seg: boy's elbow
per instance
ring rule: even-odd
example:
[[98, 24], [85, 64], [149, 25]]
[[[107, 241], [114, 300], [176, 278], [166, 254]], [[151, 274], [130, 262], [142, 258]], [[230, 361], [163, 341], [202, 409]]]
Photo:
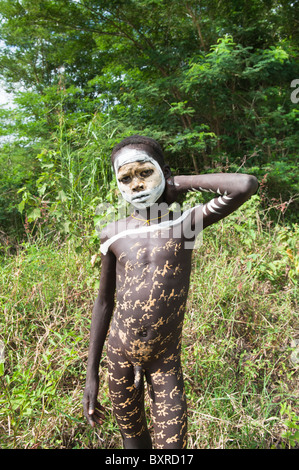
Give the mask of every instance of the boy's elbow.
[[248, 195], [248, 197], [252, 196], [253, 195], [257, 192], [258, 186], [259, 186], [258, 181], [256, 177], [252, 175], [246, 175], [244, 182], [243, 189], [242, 187], [244, 193]]

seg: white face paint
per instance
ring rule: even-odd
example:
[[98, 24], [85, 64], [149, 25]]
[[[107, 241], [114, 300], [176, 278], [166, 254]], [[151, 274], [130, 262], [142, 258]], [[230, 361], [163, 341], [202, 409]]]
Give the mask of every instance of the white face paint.
[[153, 205], [160, 197], [163, 193], [165, 188], [165, 180], [164, 175], [160, 166], [153, 158], [144, 151], [125, 147], [120, 151], [115, 159], [114, 164], [118, 187], [124, 199], [138, 209], [144, 209]]

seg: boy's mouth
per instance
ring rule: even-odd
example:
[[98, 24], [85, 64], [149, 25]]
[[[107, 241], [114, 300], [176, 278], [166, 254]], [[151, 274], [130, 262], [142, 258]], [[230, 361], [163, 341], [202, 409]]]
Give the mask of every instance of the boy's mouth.
[[147, 200], [150, 195], [151, 194], [147, 191], [143, 191], [136, 195], [131, 198], [132, 202], [133, 201], [143, 202]]

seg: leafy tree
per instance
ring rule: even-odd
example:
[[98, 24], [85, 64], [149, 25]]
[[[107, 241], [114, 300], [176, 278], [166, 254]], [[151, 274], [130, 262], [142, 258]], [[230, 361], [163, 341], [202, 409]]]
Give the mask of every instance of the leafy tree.
[[[299, 77], [297, 19], [298, 1], [254, 0], [250, 2], [231, 0], [189, 0], [185, 1], [145, 0], [111, 1], [103, 0], [1, 0], [0, 5], [1, 22], [0, 39], [6, 44], [0, 55], [1, 74], [9, 89], [22, 86], [16, 97], [17, 108], [13, 116], [3, 115], [8, 132], [20, 137], [20, 146], [31, 146], [31, 154], [40, 155], [45, 148], [52, 156], [68, 148], [68, 154], [83, 151], [91, 138], [80, 131], [89, 129], [89, 122], [105, 128], [112, 122], [115, 131], [96, 143], [108, 153], [115, 141], [133, 132], [146, 133], [160, 140], [164, 146], [170, 164], [182, 171], [205, 171], [217, 168], [242, 168], [246, 162], [247, 170], [264, 175], [266, 171], [288, 169], [290, 185], [295, 192], [294, 172], [289, 169], [296, 166], [298, 108], [290, 99], [292, 79]], [[282, 189], [286, 198], [288, 185], [284, 183]], [[97, 135], [106, 135], [97, 128]], [[277, 177], [270, 184], [277, 185]], [[43, 171], [38, 160], [39, 172]], [[81, 139], [75, 138], [78, 131]]]

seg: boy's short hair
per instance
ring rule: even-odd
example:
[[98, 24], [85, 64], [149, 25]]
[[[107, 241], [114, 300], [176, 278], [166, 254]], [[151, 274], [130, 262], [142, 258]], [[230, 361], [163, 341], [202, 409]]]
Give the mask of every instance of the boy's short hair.
[[124, 138], [122, 141], [115, 145], [112, 151], [111, 158], [113, 164], [116, 153], [120, 151], [124, 147], [130, 145], [137, 145], [147, 152], [159, 163], [161, 167], [165, 165], [163, 151], [159, 143], [155, 140], [149, 137], [138, 135], [134, 135], [129, 137]]

